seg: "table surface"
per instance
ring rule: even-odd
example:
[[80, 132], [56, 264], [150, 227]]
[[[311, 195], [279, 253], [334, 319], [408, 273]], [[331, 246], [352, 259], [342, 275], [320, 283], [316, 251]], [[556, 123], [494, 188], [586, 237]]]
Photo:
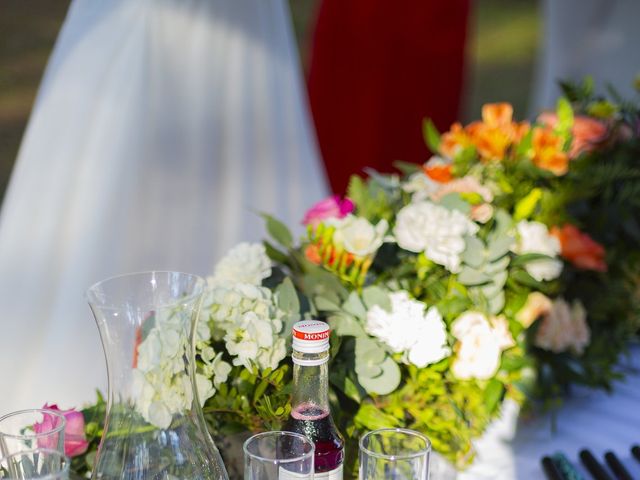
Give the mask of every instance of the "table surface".
[[627, 373], [625, 380], [616, 383], [612, 394], [577, 387], [556, 414], [556, 431], [552, 427], [552, 413], [540, 414], [534, 417], [517, 419], [517, 405], [506, 404], [502, 416], [476, 444], [477, 460], [467, 471], [457, 477], [462, 480], [492, 479], [497, 480], [524, 480], [545, 478], [540, 462], [542, 456], [562, 452], [582, 472], [586, 480], [591, 478], [581, 464], [578, 456], [581, 449], [588, 448], [603, 465], [605, 452], [612, 450], [636, 479], [640, 479], [640, 463], [631, 456], [630, 445], [640, 444], [640, 346], [636, 345], [630, 349], [630, 356], [621, 358], [620, 368]]

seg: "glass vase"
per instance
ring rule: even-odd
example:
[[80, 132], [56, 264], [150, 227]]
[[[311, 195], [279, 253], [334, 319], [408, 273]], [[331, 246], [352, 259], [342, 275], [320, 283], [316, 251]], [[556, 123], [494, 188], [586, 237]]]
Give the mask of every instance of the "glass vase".
[[206, 427], [199, 398], [199, 389], [211, 388], [211, 381], [196, 373], [195, 352], [198, 313], [205, 284], [203, 279], [193, 275], [175, 272], [147, 272], [111, 278], [98, 283], [89, 288], [87, 296], [99, 330], [107, 362], [108, 392], [105, 426], [92, 475], [93, 480], [125, 479], [129, 480], [160, 479], [226, 480], [228, 476], [220, 455]]

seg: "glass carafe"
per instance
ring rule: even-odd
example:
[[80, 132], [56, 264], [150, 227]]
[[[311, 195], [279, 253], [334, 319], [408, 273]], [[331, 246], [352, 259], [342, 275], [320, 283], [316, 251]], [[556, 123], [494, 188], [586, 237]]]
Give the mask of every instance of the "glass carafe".
[[206, 428], [198, 395], [199, 390], [211, 388], [210, 381], [196, 373], [195, 347], [198, 313], [205, 284], [203, 279], [193, 275], [175, 272], [146, 272], [115, 277], [98, 283], [89, 288], [87, 296], [98, 326], [107, 362], [108, 384], [107, 417], [92, 476], [93, 480], [162, 480], [184, 479], [209, 480], [229, 479], [221, 457]]

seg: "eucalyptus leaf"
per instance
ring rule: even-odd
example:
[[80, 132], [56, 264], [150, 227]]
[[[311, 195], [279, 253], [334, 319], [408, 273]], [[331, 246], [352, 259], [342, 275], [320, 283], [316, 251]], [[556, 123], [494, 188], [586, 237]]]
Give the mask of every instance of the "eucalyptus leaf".
[[485, 260], [484, 252], [485, 248], [484, 243], [479, 238], [472, 236], [465, 236], [465, 249], [461, 257], [463, 262], [468, 265], [475, 268], [480, 268]]
[[342, 309], [360, 319], [364, 320], [366, 317], [366, 309], [360, 297], [357, 292], [352, 291], [346, 301], [342, 306]]
[[442, 197], [438, 203], [442, 206], [450, 210], [457, 210], [466, 215], [470, 213], [471, 209], [471, 205], [467, 202], [463, 200], [459, 193], [452, 192]]
[[508, 235], [504, 235], [493, 239], [488, 243], [488, 260], [492, 262], [502, 257], [508, 253], [513, 244], [515, 240], [514, 238]]
[[300, 310], [300, 304], [296, 290], [291, 279], [287, 277], [276, 289], [277, 302], [280, 309], [290, 314], [299, 314]]
[[498, 260], [492, 262], [487, 264], [484, 268], [484, 272], [488, 275], [493, 276], [496, 274], [506, 272], [511, 260], [509, 256], [504, 256]]
[[467, 286], [471, 286], [484, 284], [492, 280], [490, 277], [484, 273], [478, 270], [473, 269], [467, 266], [464, 266], [461, 271], [458, 275], [458, 281], [462, 284]]
[[494, 315], [496, 315], [500, 313], [504, 307], [505, 303], [505, 296], [504, 291], [500, 291], [499, 293], [492, 298], [488, 299], [489, 305], [489, 312]]
[[344, 312], [339, 313], [329, 317], [328, 322], [333, 332], [340, 336], [364, 337], [367, 335], [359, 321], [354, 317]]
[[386, 354], [384, 349], [380, 348], [377, 342], [366, 336], [356, 338], [355, 353], [356, 366], [358, 363], [379, 364], [384, 361]]
[[372, 308], [373, 306], [377, 306], [388, 312], [392, 311], [391, 310], [391, 301], [388, 292], [384, 289], [378, 286], [370, 286], [364, 288], [362, 292], [362, 298], [367, 309], [368, 310]]
[[314, 299], [314, 303], [316, 307], [319, 311], [328, 312], [337, 312], [341, 310], [340, 306], [329, 299], [323, 296], [316, 296]]
[[386, 395], [394, 391], [399, 386], [401, 378], [401, 374], [400, 369], [391, 357], [387, 357], [384, 362], [380, 365], [382, 368], [382, 373], [378, 376], [374, 378], [370, 378], [362, 376], [358, 376], [358, 380], [364, 389], [369, 393], [381, 395]]

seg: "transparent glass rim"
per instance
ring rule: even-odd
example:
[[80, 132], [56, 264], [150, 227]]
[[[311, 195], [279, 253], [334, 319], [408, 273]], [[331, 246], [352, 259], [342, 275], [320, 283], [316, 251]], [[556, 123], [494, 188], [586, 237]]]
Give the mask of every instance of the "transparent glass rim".
[[[133, 272], [115, 275], [96, 282], [87, 288], [84, 295], [89, 304], [94, 303], [92, 300], [95, 296], [93, 292], [97, 291], [102, 285], [127, 278], [132, 278], [136, 277], [145, 278], [149, 278], [155, 275], [169, 274], [187, 277], [191, 277], [195, 280], [197, 285], [201, 287], [199, 291], [195, 292], [180, 299], [181, 301], [188, 302], [198, 297], [204, 293], [206, 285], [206, 280], [202, 277], [198, 275], [179, 271], [163, 270], [150, 270], [144, 271]], [[100, 309], [115, 309], [120, 310], [123, 306], [110, 303], [100, 305]], [[155, 306], [161, 308], [170, 306], [168, 305], [157, 305]]]
[[[66, 419], [62, 413], [60, 412], [49, 409], [25, 409], [23, 410], [15, 411], [0, 417], [0, 437], [22, 440], [28, 440], [46, 437], [54, 434], [63, 432], [66, 426]], [[10, 418], [29, 413], [35, 413], [48, 414], [58, 418], [60, 421], [60, 425], [45, 432], [39, 433], [34, 432], [26, 434], [13, 434], [2, 431], [2, 422]]]
[[37, 448], [35, 449], [22, 451], [11, 454], [0, 459], [0, 464], [9, 461], [14, 458], [23, 456], [43, 453], [52, 456], [59, 457], [61, 461], [61, 467], [59, 471], [43, 475], [29, 477], [34, 480], [54, 480], [59, 478], [64, 475], [68, 475], [70, 468], [70, 458], [56, 450], [45, 448]]
[[[393, 460], [407, 460], [423, 456], [430, 453], [432, 445], [430, 440], [423, 434], [414, 430], [399, 428], [383, 428], [368, 432], [361, 437], [359, 441], [359, 446], [360, 450], [370, 456], [382, 459]], [[383, 433], [388, 433], [390, 432], [399, 433], [418, 438], [424, 441], [425, 445], [424, 449], [410, 453], [391, 455], [372, 451], [364, 445], [365, 440], [369, 437]]]
[[[267, 462], [280, 465], [303, 461], [313, 457], [315, 453], [315, 445], [306, 435], [288, 431], [270, 431], [256, 434], [252, 436], [243, 443], [243, 452], [252, 458], [263, 462]], [[268, 437], [276, 437], [274, 436], [287, 437], [292, 437], [297, 438], [310, 445], [310, 451], [300, 456], [287, 459], [282, 459], [263, 457], [248, 451], [248, 446], [251, 442]]]

